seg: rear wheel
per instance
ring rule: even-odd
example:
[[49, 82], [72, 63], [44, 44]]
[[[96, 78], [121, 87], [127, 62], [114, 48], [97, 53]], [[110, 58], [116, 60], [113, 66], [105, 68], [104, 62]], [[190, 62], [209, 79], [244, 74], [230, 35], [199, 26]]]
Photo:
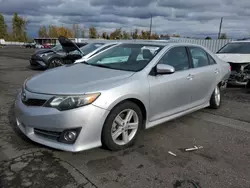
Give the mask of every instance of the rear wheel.
[[127, 101], [127, 102], [122, 103], [117, 106], [112, 110], [111, 111], [104, 124], [104, 126], [102, 132], [102, 142], [105, 147], [111, 150], [119, 150], [127, 148], [133, 145], [139, 133], [142, 126], [142, 120], [143, 122], [142, 113], [139, 107], [135, 104], [131, 102]]
[[61, 59], [59, 58], [52, 58], [49, 62], [48, 68], [50, 69], [53, 68], [60, 66], [64, 65], [63, 64]]
[[210, 102], [210, 107], [214, 109], [218, 109], [220, 107], [221, 101], [221, 96], [220, 87], [217, 85], [211, 97]]

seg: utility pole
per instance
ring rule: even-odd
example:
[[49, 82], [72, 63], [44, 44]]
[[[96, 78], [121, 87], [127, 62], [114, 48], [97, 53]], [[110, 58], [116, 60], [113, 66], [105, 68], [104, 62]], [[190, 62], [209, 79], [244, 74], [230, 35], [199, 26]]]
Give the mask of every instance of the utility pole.
[[218, 40], [220, 38], [222, 25], [223, 19], [223, 17], [221, 17], [220, 26], [219, 27]]
[[150, 40], [151, 38], [152, 26], [152, 15], [151, 13], [150, 25], [149, 38]]

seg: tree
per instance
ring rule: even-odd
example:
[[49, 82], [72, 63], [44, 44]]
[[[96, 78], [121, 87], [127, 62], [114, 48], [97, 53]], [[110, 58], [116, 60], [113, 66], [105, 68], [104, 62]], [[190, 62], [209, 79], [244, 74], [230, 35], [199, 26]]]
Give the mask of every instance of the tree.
[[85, 38], [85, 30], [83, 29], [81, 29], [81, 37], [84, 38]]
[[80, 37], [81, 32], [81, 28], [79, 24], [73, 24], [72, 28], [73, 36], [73, 37], [78, 38]]
[[173, 34], [172, 37], [180, 37], [180, 35], [178, 34]]
[[103, 32], [102, 34], [102, 38], [105, 39], [107, 39], [107, 32]]
[[123, 31], [122, 36], [123, 39], [130, 39], [131, 36], [129, 35], [131, 34], [125, 31]]
[[48, 36], [52, 38], [57, 38], [58, 37], [57, 32], [57, 27], [53, 25], [49, 25], [48, 28]]
[[57, 29], [57, 37], [62, 36], [69, 38], [72, 38], [73, 37], [73, 33], [71, 29], [63, 26], [55, 28]]
[[142, 30], [141, 33], [141, 34], [140, 38], [143, 39], [150, 39], [150, 31], [146, 31]]
[[213, 39], [212, 38], [208, 36], [204, 39], [209, 40]]
[[132, 38], [134, 39], [138, 39], [139, 37], [139, 30], [137, 29], [135, 29], [133, 33], [132, 31]]
[[227, 39], [227, 34], [226, 33], [222, 33], [219, 38], [220, 39]]
[[121, 39], [122, 37], [122, 32], [120, 27], [119, 29], [117, 29], [110, 34], [110, 39]]
[[6, 39], [7, 35], [8, 37], [7, 26], [5, 22], [4, 16], [1, 14], [0, 15], [0, 39]]
[[92, 27], [89, 28], [89, 38], [97, 38], [97, 32], [96, 28], [92, 26]]
[[40, 26], [38, 33], [38, 35], [40, 38], [44, 38], [48, 37], [47, 28], [44, 26]]
[[158, 35], [155, 33], [154, 32], [151, 36], [151, 39], [159, 39], [160, 38], [159, 35]]
[[28, 21], [23, 18], [17, 15], [19, 14], [15, 13], [14, 14], [12, 20], [12, 35], [14, 40], [19, 41], [27, 41], [28, 37], [27, 36], [26, 29], [28, 22]]

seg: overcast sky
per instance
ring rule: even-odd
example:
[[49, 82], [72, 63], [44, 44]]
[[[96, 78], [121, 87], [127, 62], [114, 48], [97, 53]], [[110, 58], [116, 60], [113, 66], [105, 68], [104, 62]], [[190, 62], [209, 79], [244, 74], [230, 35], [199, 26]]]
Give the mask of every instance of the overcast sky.
[[52, 24], [61, 25], [72, 27], [72, 24], [77, 23], [86, 28], [92, 25], [97, 27], [98, 31], [105, 31], [109, 32], [120, 27], [125, 30], [130, 31], [135, 28], [148, 29], [150, 21], [150, 14], [153, 14], [153, 24], [152, 31], [159, 34], [166, 33], [177, 33], [183, 36], [198, 37], [217, 36], [221, 16], [224, 17], [222, 31], [231, 37], [245, 37], [249, 35], [250, 31], [250, 0], [0, 0], [0, 12], [4, 14], [6, 20], [10, 26], [12, 14], [16, 12], [23, 16], [29, 20], [28, 32], [30, 36], [36, 36], [39, 26]]

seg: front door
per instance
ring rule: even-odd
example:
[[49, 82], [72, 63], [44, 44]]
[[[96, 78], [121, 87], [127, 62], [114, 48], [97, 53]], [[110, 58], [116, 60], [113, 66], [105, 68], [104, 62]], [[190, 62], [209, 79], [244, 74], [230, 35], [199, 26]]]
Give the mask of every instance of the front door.
[[174, 114], [179, 112], [184, 111], [192, 107], [191, 105], [190, 107], [192, 88], [192, 81], [193, 79], [192, 74], [193, 70], [191, 68], [191, 64], [188, 57], [187, 49], [184, 46], [174, 47], [167, 51], [167, 52], [161, 59], [158, 64], [167, 64], [172, 66], [175, 68], [175, 72], [172, 74], [159, 75], [153, 76], [149, 75], [148, 78], [150, 89], [150, 104], [149, 121], [154, 121]]

